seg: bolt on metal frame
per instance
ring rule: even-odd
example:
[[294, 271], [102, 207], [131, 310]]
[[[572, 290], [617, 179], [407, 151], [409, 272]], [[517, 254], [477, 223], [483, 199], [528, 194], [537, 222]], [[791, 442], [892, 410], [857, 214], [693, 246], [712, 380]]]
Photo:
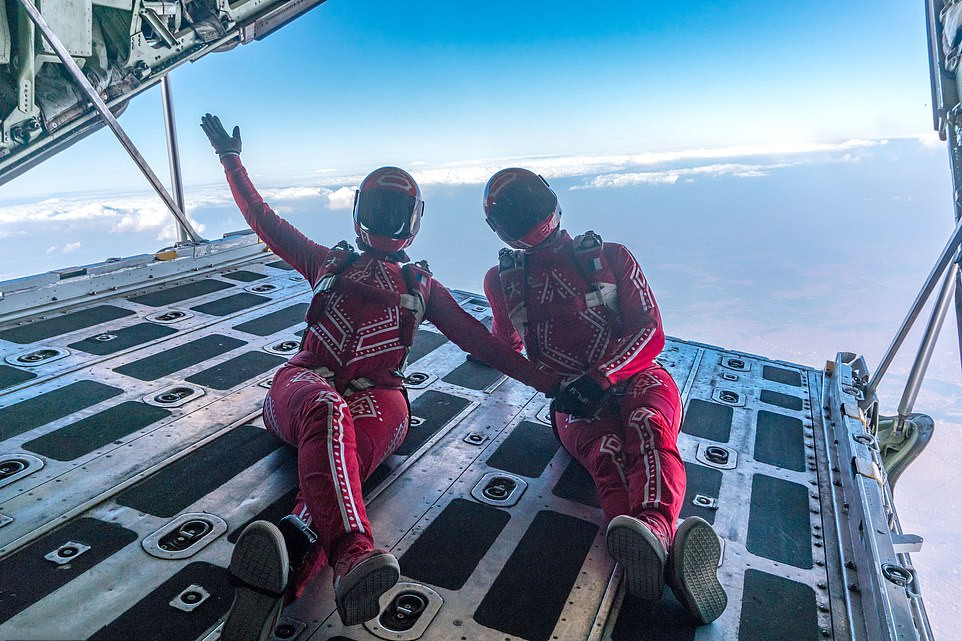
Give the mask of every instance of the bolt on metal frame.
[[[177, 221], [180, 233], [191, 242], [198, 243], [204, 240], [193, 228], [183, 211], [181, 195], [181, 203], [176, 202], [163, 185], [97, 92], [90, 83], [59, 38], [53, 31], [31, 0], [17, 0], [20, 5], [51, 46], [70, 75], [130, 156], [168, 208]], [[174, 180], [176, 186], [179, 182], [179, 166], [178, 175]], [[167, 112], [165, 99], [165, 114]]]

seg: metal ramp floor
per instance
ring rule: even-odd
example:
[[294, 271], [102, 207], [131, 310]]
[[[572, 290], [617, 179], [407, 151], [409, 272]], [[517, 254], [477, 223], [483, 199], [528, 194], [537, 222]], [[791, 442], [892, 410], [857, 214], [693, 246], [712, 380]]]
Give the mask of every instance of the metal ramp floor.
[[[399, 557], [403, 582], [385, 597], [385, 612], [366, 625], [343, 629], [333, 607], [329, 569], [286, 611], [274, 639], [396, 639], [481, 640], [804, 639], [851, 638], [853, 568], [845, 567], [846, 526], [837, 520], [840, 482], [831, 473], [837, 441], [824, 414], [822, 371], [671, 338], [660, 359], [678, 382], [687, 408], [679, 443], [689, 477], [683, 517], [696, 514], [713, 523], [724, 544], [720, 576], [729, 596], [729, 608], [715, 624], [698, 628], [669, 593], [652, 608], [624, 600], [619, 575], [605, 550], [601, 513], [588, 475], [559, 447], [547, 422], [545, 398], [488, 368], [466, 361], [461, 351], [426, 323], [419, 331], [407, 371], [414, 420], [407, 440], [364, 486], [377, 542]], [[267, 254], [150, 287], [129, 287], [120, 294], [0, 326], [0, 527], [0, 639], [214, 639], [233, 597], [226, 570], [234, 542], [246, 523], [255, 518], [279, 519], [291, 506], [296, 485], [293, 452], [265, 432], [258, 411], [272, 371], [296, 350], [310, 291], [301, 277]], [[487, 320], [490, 312], [483, 297], [455, 291], [456, 299], [478, 319]], [[395, 617], [390, 605], [398, 595], [424, 607], [419, 616]]]

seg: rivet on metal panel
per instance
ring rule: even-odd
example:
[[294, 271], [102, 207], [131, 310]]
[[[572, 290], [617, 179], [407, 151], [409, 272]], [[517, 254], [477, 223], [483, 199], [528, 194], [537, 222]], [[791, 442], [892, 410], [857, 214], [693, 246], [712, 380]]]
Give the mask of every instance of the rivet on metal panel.
[[227, 523], [216, 515], [205, 513], [187, 513], [179, 516], [141, 541], [141, 545], [148, 554], [157, 558], [168, 559], [184, 559], [194, 555], [227, 531]]
[[186, 612], [191, 612], [195, 609], [210, 597], [210, 593], [200, 585], [192, 584], [186, 588], [172, 600], [168, 603], [171, 607]]
[[299, 348], [299, 344], [297, 341], [287, 340], [275, 344], [269, 347], [267, 351], [279, 354], [285, 354], [293, 352]]
[[20, 355], [15, 358], [16, 364], [27, 365], [36, 365], [44, 361], [49, 361], [55, 359], [56, 357], [65, 355], [62, 350], [52, 349], [40, 349], [24, 354]]
[[0, 479], [8, 478], [16, 474], [21, 472], [27, 468], [27, 464], [25, 461], [18, 459], [8, 459], [0, 461]]
[[898, 565], [887, 563], [881, 566], [883, 576], [889, 581], [900, 587], [905, 587], [911, 584], [914, 580], [911, 572], [905, 567]]
[[104, 334], [96, 335], [91, 339], [98, 342], [108, 342], [113, 340], [117, 338], [117, 335], [113, 334], [106, 333]]
[[739, 379], [740, 378], [736, 375], [728, 372], [723, 372], [721, 377], [725, 380], [730, 381], [738, 381]]
[[477, 433], [471, 433], [467, 434], [464, 438], [463, 441], [472, 445], [480, 445], [487, 441], [488, 437], [484, 435]]
[[381, 603], [387, 603], [378, 618], [367, 621], [364, 626], [369, 632], [380, 638], [392, 641], [410, 641], [421, 638], [443, 604], [443, 600], [437, 592], [426, 586], [410, 582], [400, 582], [381, 597]]
[[275, 626], [270, 638], [271, 640], [282, 641], [293, 641], [299, 637], [306, 628], [307, 624], [301, 621], [287, 617], [280, 618]]
[[405, 386], [412, 389], [422, 389], [426, 388], [434, 382], [437, 378], [437, 376], [423, 372], [416, 371], [407, 373], [404, 380]]
[[422, 425], [425, 421], [423, 418], [411, 415], [410, 420], [410, 427], [418, 427]]
[[491, 472], [484, 475], [472, 489], [471, 496], [480, 502], [501, 507], [508, 507], [516, 505], [527, 488], [527, 482], [519, 477], [502, 472]]
[[718, 502], [717, 498], [705, 496], [705, 495], [698, 494], [693, 498], [692, 502], [695, 506], [708, 509], [717, 510], [718, 508]]
[[146, 315], [146, 320], [162, 324], [167, 324], [179, 322], [191, 317], [193, 316], [190, 313], [178, 310], [167, 310], [169, 311]]
[[722, 465], [727, 464], [729, 459], [729, 452], [723, 448], [716, 446], [709, 446], [705, 451], [705, 456], [710, 462]]
[[58, 565], [65, 565], [69, 563], [74, 559], [91, 549], [89, 545], [72, 541], [68, 541], [53, 551], [45, 555], [44, 558]]
[[723, 390], [719, 396], [724, 402], [730, 403], [734, 403], [738, 402], [739, 396], [736, 392], [731, 391], [727, 390]]
[[739, 371], [747, 371], [750, 369], [750, 365], [743, 359], [739, 358], [730, 357], [723, 359], [722, 363], [723, 367]]

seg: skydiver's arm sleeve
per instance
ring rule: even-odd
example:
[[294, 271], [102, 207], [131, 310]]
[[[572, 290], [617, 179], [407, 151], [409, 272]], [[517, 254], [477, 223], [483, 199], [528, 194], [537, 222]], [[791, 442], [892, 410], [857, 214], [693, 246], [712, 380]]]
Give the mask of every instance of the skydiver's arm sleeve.
[[239, 157], [232, 154], [223, 156], [222, 162], [233, 197], [247, 223], [272, 251], [306, 277], [313, 286], [320, 271], [320, 266], [326, 257], [329, 249], [312, 241], [290, 224], [277, 215], [263, 199], [252, 183]]
[[554, 392], [561, 379], [554, 374], [542, 370], [521, 355], [506, 343], [489, 333], [486, 327], [457, 304], [448, 291], [438, 281], [432, 281], [425, 317], [462, 349], [492, 367], [546, 394]]
[[523, 347], [523, 341], [510, 319], [503, 293], [498, 267], [494, 266], [488, 271], [484, 280], [484, 292], [491, 306], [493, 318], [492, 325], [492, 334], [520, 352]]
[[619, 306], [622, 320], [620, 336], [612, 337], [607, 350], [594, 369], [587, 373], [604, 385], [616, 384], [629, 378], [652, 363], [666, 343], [659, 310], [650, 288], [638, 263], [631, 253], [623, 245], [606, 243], [604, 251], [617, 279]]

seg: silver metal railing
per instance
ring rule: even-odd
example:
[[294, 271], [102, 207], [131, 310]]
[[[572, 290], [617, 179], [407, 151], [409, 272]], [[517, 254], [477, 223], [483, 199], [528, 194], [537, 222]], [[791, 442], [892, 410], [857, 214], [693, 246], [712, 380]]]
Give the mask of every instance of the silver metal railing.
[[[200, 242], [204, 239], [194, 230], [183, 211], [182, 200], [179, 204], [168, 192], [97, 92], [90, 83], [59, 38], [49, 25], [31, 0], [18, 0], [20, 5], [51, 46], [69, 74], [116, 137], [176, 219], [183, 238], [192, 242]], [[178, 176], [174, 178], [176, 191], [179, 180], [179, 159], [178, 161]], [[174, 160], [172, 159], [172, 174]]]

